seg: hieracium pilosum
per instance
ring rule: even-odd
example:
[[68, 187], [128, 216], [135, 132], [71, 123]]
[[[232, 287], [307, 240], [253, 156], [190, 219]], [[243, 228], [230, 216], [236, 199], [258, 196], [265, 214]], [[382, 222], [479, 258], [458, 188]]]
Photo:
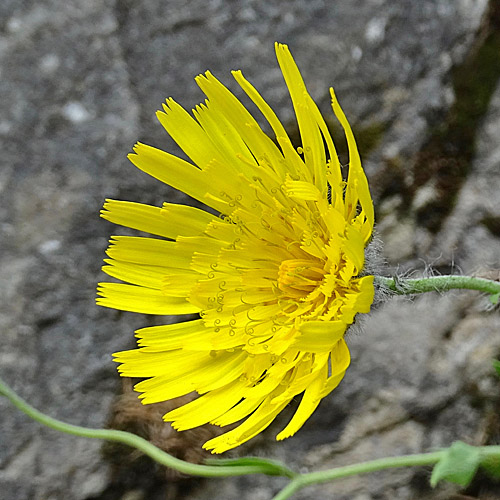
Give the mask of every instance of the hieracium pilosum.
[[[98, 304], [127, 311], [164, 315], [179, 315], [179, 322], [137, 330], [139, 348], [114, 354], [122, 376], [146, 378], [135, 386], [144, 404], [160, 402], [196, 391], [200, 397], [163, 416], [179, 431], [210, 423], [222, 426], [242, 421], [239, 425], [203, 445], [217, 454], [240, 445], [265, 429], [293, 398], [303, 393], [295, 414], [277, 437], [278, 441], [296, 433], [324, 397], [340, 383], [351, 359], [343, 336], [357, 313], [368, 313], [374, 297], [373, 276], [363, 274], [366, 247], [372, 235], [374, 216], [372, 201], [351, 128], [332, 90], [332, 109], [345, 131], [349, 152], [349, 172], [345, 181], [330, 133], [321, 114], [306, 89], [300, 73], [286, 45], [276, 44], [276, 55], [294, 106], [302, 144], [296, 149], [275, 113], [239, 70], [232, 75], [269, 123], [275, 137], [267, 136], [250, 113], [234, 95], [209, 72], [195, 78], [207, 99], [192, 110], [192, 115], [170, 98], [156, 116], [164, 127], [190, 159], [191, 163], [158, 149], [138, 142], [129, 158], [141, 170], [196, 199], [221, 215], [185, 205], [167, 203], [158, 207], [124, 201], [107, 200], [101, 215], [111, 222], [149, 233], [152, 237], [115, 236], [111, 239], [104, 272], [124, 283], [100, 283]], [[186, 315], [195, 313], [200, 317], [185, 321]]]

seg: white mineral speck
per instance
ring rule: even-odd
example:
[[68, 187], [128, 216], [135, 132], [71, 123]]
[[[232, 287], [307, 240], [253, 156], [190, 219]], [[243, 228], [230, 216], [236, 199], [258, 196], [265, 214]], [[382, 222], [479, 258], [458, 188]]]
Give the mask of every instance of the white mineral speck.
[[58, 240], [48, 240], [38, 245], [38, 249], [42, 254], [47, 255], [52, 253], [58, 250], [61, 246], [61, 242]]
[[1, 121], [0, 122], [0, 135], [6, 135], [11, 131], [12, 125], [10, 122], [3, 120]]
[[42, 72], [46, 74], [52, 73], [60, 67], [60, 62], [59, 57], [55, 54], [48, 54], [41, 58], [39, 63], [39, 67]]
[[363, 54], [363, 53], [362, 49], [358, 46], [354, 46], [351, 50], [351, 56], [354, 61], [357, 62], [360, 60]]
[[384, 40], [387, 21], [387, 18], [379, 18], [373, 18], [366, 24], [365, 38], [368, 42], [373, 44], [382, 42]]
[[18, 32], [21, 28], [22, 27], [22, 23], [20, 19], [16, 17], [11, 17], [7, 22], [7, 29], [10, 33], [14, 33]]
[[91, 115], [87, 109], [79, 102], [68, 102], [63, 108], [62, 112], [65, 117], [70, 121], [74, 123], [81, 123], [86, 121], [90, 119]]

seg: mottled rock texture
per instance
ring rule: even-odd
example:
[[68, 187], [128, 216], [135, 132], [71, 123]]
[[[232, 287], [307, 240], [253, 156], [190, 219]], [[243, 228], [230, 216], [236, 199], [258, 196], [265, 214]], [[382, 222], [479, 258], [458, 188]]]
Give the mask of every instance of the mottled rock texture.
[[[124, 158], [136, 140], [178, 152], [153, 115], [168, 95], [190, 108], [203, 99], [192, 78], [207, 68], [235, 89], [228, 70], [240, 68], [273, 105], [292, 135], [296, 130], [290, 103], [273, 54], [273, 41], [288, 42], [312, 93], [325, 113], [329, 113], [328, 86], [333, 85], [355, 129], [377, 204], [379, 234], [385, 243], [389, 272], [435, 267], [442, 272], [463, 272], [498, 278], [500, 257], [500, 96], [498, 59], [488, 60], [488, 44], [500, 51], [495, 35], [500, 26], [496, 0], [388, 0], [338, 1], [121, 0], [5, 0], [0, 3], [0, 135], [1, 139], [0, 202], [0, 374], [24, 397], [41, 410], [66, 421], [88, 426], [124, 425], [157, 440], [171, 432], [148, 427], [133, 411], [123, 411], [122, 387], [109, 353], [133, 346], [132, 330], [159, 320], [95, 307], [95, 286], [109, 235], [119, 231], [97, 217], [105, 197], [159, 204], [164, 201], [185, 201], [181, 195], [136, 171]], [[425, 451], [460, 439], [475, 445], [499, 440], [499, 389], [488, 361], [500, 355], [500, 321], [498, 311], [486, 311], [487, 301], [471, 291], [409, 300], [393, 299], [362, 321], [360, 328], [348, 335], [354, 361], [343, 382], [292, 440], [275, 444], [276, 425], [240, 451], [279, 458], [301, 470], [314, 470], [382, 456]], [[129, 450], [64, 435], [39, 427], [0, 398], [0, 488], [2, 498], [20, 500], [132, 500], [170, 498], [269, 499], [285, 482], [266, 477], [177, 481]], [[449, 498], [449, 487], [428, 488], [429, 470], [398, 470], [309, 488], [293, 498], [380, 499]], [[486, 67], [492, 72], [463, 91], [459, 73], [472, 74]], [[482, 104], [474, 116], [456, 104], [475, 93]], [[484, 481], [472, 486], [467, 493], [473, 498], [495, 487]], [[448, 165], [458, 157], [466, 159], [450, 175]], [[196, 446], [196, 436], [186, 439], [185, 446]], [[198, 451], [183, 450], [184, 456], [197, 457]]]

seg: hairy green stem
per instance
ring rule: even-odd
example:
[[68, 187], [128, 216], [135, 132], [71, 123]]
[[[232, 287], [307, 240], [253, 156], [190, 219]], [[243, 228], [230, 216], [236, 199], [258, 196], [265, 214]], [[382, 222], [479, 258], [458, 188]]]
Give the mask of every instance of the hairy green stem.
[[447, 276], [436, 276], [424, 278], [411, 279], [401, 278], [391, 278], [379, 276], [375, 276], [375, 283], [399, 295], [408, 295], [434, 291], [441, 292], [447, 291], [453, 289], [468, 289], [480, 291], [494, 296], [500, 293], [500, 282], [481, 278], [462, 276], [455, 276], [449, 275]]
[[[305, 487], [355, 475], [369, 473], [387, 469], [414, 466], [432, 466], [439, 462], [447, 452], [449, 448], [427, 453], [409, 455], [397, 457], [388, 457], [322, 471], [302, 474], [298, 475], [290, 481], [288, 485], [279, 492], [272, 500], [286, 500], [296, 492]], [[495, 459], [497, 462], [500, 458], [500, 446], [484, 446], [475, 448], [479, 451], [482, 460]]]
[[443, 451], [437, 451], [437, 452], [385, 458], [374, 460], [317, 472], [302, 474], [291, 480], [289, 484], [274, 497], [273, 500], [283, 500], [287, 499], [298, 490], [310, 485], [322, 483], [345, 477], [361, 474], [373, 472], [390, 468], [413, 466], [432, 465], [438, 462], [442, 458]]
[[87, 438], [94, 438], [118, 442], [134, 447], [164, 466], [169, 467], [185, 474], [204, 477], [221, 477], [256, 474], [278, 475], [292, 478], [297, 474], [282, 463], [272, 461], [261, 460], [257, 463], [247, 465], [233, 465], [223, 466], [193, 464], [173, 457], [144, 439], [132, 433], [117, 430], [105, 429], [92, 429], [66, 423], [53, 418], [42, 413], [34, 408], [21, 398], [0, 379], [0, 394], [8, 398], [17, 408], [36, 421], [51, 428], [61, 432]]

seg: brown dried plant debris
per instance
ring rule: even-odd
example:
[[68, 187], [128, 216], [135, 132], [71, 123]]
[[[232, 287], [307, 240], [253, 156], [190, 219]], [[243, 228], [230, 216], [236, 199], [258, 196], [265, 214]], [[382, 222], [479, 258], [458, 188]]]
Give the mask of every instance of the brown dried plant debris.
[[[137, 394], [133, 389], [133, 380], [129, 378], [123, 378], [123, 394], [119, 396], [112, 409], [112, 415], [109, 426], [112, 428], [132, 432], [142, 437], [164, 451], [180, 459], [193, 463], [200, 463], [206, 458], [210, 456], [209, 452], [202, 449], [202, 444], [213, 437], [222, 434], [223, 430], [211, 425], [206, 425], [193, 429], [180, 432], [173, 429], [169, 423], [163, 421], [162, 416], [169, 411], [194, 399], [195, 395], [188, 395], [169, 401], [155, 404], [143, 405], [139, 399]], [[181, 474], [170, 470], [167, 474], [170, 479], [181, 478]], [[135, 449], [129, 456], [129, 460], [133, 461], [142, 454]]]

